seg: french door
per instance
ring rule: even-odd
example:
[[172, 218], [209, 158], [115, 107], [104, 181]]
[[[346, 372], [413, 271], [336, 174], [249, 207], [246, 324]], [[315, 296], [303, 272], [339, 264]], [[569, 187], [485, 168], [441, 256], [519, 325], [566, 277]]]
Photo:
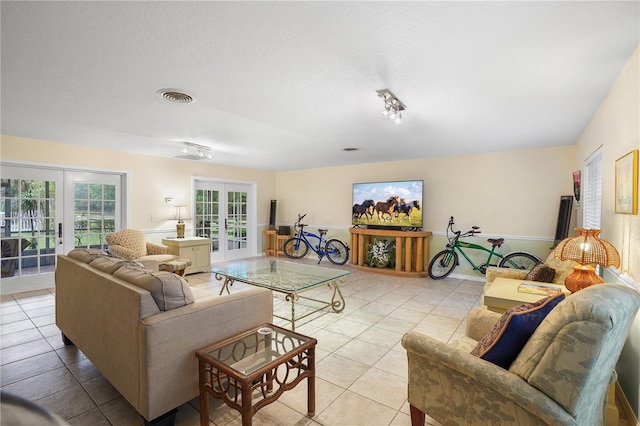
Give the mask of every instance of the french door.
[[196, 236], [211, 238], [211, 258], [212, 262], [250, 257], [255, 252], [255, 209], [253, 199], [253, 187], [249, 184], [226, 183], [202, 181], [195, 181], [195, 189], [193, 233]]
[[5, 294], [28, 291], [43, 288], [53, 287], [56, 256], [68, 252], [76, 247], [87, 247], [106, 248], [105, 235], [120, 226], [122, 214], [122, 175], [68, 171], [56, 169], [2, 164], [0, 198], [0, 241], [2, 249], [2, 281], [0, 293]]
[[106, 235], [112, 233], [121, 228], [123, 207], [122, 196], [122, 175], [102, 173], [69, 171], [65, 172], [64, 199], [64, 244], [66, 252], [74, 248], [96, 248], [107, 249]]

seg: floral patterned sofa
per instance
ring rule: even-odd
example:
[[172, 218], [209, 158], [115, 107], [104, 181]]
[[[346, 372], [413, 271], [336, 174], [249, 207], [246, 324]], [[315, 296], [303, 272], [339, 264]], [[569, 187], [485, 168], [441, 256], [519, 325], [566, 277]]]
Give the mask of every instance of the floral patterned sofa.
[[498, 424], [531, 425], [603, 425], [609, 381], [640, 303], [640, 294], [633, 288], [618, 284], [593, 285], [569, 296], [550, 311], [526, 342], [507, 370], [469, 353], [502, 315], [477, 307], [467, 318], [466, 336], [448, 345], [442, 342], [416, 332], [409, 332], [403, 337], [402, 344], [407, 351], [409, 372], [408, 395], [413, 425], [423, 424], [425, 413], [440, 423], [448, 425], [494, 425]]

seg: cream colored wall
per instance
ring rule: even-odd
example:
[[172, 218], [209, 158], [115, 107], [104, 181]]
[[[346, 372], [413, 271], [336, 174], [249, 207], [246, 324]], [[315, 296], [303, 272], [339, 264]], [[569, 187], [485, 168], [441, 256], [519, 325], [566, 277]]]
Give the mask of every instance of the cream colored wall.
[[[151, 234], [155, 231], [168, 230], [170, 234], [175, 234], [175, 222], [168, 220], [172, 211], [172, 205], [186, 204], [191, 205], [194, 178], [208, 178], [224, 180], [257, 183], [257, 224], [268, 223], [269, 213], [269, 200], [275, 198], [275, 173], [266, 171], [217, 165], [201, 162], [140, 155], [87, 147], [21, 138], [3, 135], [0, 139], [1, 157], [3, 161], [23, 161], [31, 163], [103, 170], [126, 172], [128, 179], [128, 192], [129, 210], [128, 227], [144, 230]], [[165, 203], [165, 197], [173, 197], [171, 205]], [[258, 251], [261, 251], [261, 235], [258, 235]]]
[[[352, 183], [359, 182], [393, 180], [422, 179], [424, 183], [423, 229], [438, 233], [444, 233], [450, 216], [454, 216], [458, 227], [465, 230], [474, 225], [481, 226], [484, 236], [502, 236], [533, 241], [544, 240], [547, 250], [555, 232], [560, 196], [573, 193], [571, 172], [575, 151], [575, 146], [510, 151], [441, 158], [431, 158], [282, 172], [276, 174], [277, 197], [279, 202], [278, 223], [293, 223], [298, 212], [307, 214], [306, 222], [312, 226], [326, 226], [344, 235], [351, 223]], [[431, 252], [442, 248], [443, 242], [434, 237]]]
[[579, 139], [577, 145], [577, 155], [575, 159], [575, 169], [584, 171], [584, 160], [600, 146], [603, 145], [602, 230], [602, 236], [620, 250], [622, 255], [621, 270], [630, 274], [636, 281], [640, 281], [640, 216], [616, 214], [614, 208], [615, 186], [615, 160], [635, 149], [640, 149], [640, 46], [623, 70], [618, 79]]
[[[635, 282], [640, 282], [640, 216], [616, 214], [614, 207], [615, 179], [615, 160], [635, 149], [640, 149], [640, 45], [634, 53], [579, 139], [577, 143], [577, 154], [575, 160], [575, 169], [584, 171], [584, 160], [602, 144], [603, 147], [602, 218], [601, 226], [603, 237], [617, 247], [621, 254], [621, 270], [629, 274]], [[626, 344], [617, 367], [621, 385], [637, 416], [640, 408], [640, 313], [634, 320], [629, 339]]]

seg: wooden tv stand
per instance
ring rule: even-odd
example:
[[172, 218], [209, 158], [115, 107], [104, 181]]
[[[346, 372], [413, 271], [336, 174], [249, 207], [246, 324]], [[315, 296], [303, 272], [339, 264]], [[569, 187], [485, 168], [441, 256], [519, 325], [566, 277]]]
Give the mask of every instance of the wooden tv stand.
[[[352, 266], [366, 268], [370, 271], [386, 274], [407, 276], [424, 277], [428, 276], [428, 265], [429, 261], [428, 238], [433, 234], [429, 231], [408, 231], [355, 228], [350, 228], [351, 256], [350, 262]], [[371, 243], [371, 237], [379, 237], [385, 239], [390, 239], [395, 238], [396, 250], [396, 257], [395, 268], [382, 268], [368, 267], [365, 263], [368, 245]]]

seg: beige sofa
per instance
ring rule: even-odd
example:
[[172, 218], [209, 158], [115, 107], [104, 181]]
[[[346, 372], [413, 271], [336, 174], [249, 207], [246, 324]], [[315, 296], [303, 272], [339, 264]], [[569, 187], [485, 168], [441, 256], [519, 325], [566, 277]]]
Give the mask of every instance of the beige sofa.
[[[55, 274], [56, 292], [56, 324], [61, 330], [66, 344], [72, 343], [85, 354], [103, 375], [148, 422], [160, 421], [165, 422], [175, 408], [198, 396], [198, 368], [195, 350], [258, 325], [272, 321], [273, 301], [271, 291], [259, 288], [252, 288], [223, 296], [205, 294], [202, 290], [191, 289], [182, 278], [168, 272], [153, 272], [120, 259], [109, 258], [88, 250], [79, 254], [74, 252], [59, 256]], [[171, 309], [161, 311], [156, 292], [155, 297], [149, 291], [117, 276], [132, 277], [131, 281], [140, 283], [150, 277], [146, 273], [172, 282], [165, 308]], [[98, 257], [102, 260], [101, 270], [94, 268]], [[118, 269], [118, 262], [129, 264]], [[129, 272], [123, 276], [122, 271], [127, 268]], [[163, 284], [162, 292], [169, 288]]]

